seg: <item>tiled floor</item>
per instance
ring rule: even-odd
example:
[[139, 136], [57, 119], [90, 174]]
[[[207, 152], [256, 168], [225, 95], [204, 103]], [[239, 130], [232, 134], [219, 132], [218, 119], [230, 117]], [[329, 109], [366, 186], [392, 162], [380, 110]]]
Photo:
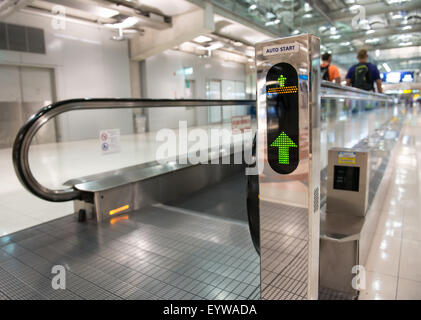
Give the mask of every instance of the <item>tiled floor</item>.
[[387, 180], [382, 182], [388, 184], [388, 192], [384, 194], [382, 211], [380, 219], [366, 266], [367, 273], [366, 278], [366, 290], [361, 291], [359, 299], [421, 299], [421, 114], [412, 113], [408, 115], [408, 120], [402, 132], [400, 141], [396, 147], [394, 160], [390, 167], [391, 173]]
[[[79, 224], [74, 216], [65, 217], [0, 238], [0, 299], [187, 299], [258, 299], [260, 295], [259, 258], [252, 244], [247, 224], [243, 221], [238, 221], [212, 216], [213, 211], [220, 208], [210, 208], [206, 203], [207, 193], [193, 195], [197, 209], [202, 210], [206, 208], [207, 214], [185, 209], [191, 202], [185, 204], [180, 200], [179, 207], [165, 206], [154, 206], [98, 224], [92, 221]], [[66, 271], [66, 290], [54, 290], [51, 285], [53, 276], [52, 267], [56, 265], [64, 266]], [[235, 195], [236, 186], [227, 199], [237, 196], [239, 201], [241, 220], [246, 220], [245, 194]], [[243, 180], [227, 181], [230, 186]], [[226, 186], [221, 182], [219, 188], [226, 191]]]

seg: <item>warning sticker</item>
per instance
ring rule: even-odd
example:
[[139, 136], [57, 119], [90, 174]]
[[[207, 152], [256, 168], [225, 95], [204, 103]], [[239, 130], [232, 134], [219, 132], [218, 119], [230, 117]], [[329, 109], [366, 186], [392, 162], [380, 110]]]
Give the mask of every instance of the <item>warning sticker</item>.
[[338, 152], [338, 163], [343, 164], [356, 164], [356, 152]]
[[100, 139], [100, 143], [101, 149], [103, 154], [115, 153], [121, 151], [120, 136], [120, 129], [108, 129], [106, 130], [101, 130], [99, 135]]

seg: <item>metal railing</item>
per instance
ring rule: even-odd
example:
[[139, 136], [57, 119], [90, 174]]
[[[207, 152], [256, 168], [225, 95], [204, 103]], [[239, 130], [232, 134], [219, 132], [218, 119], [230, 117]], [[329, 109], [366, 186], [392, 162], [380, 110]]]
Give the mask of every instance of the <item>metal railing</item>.
[[346, 99], [357, 100], [380, 101], [389, 102], [393, 101], [393, 98], [384, 94], [377, 93], [372, 91], [367, 91], [352, 87], [344, 86], [326, 81], [322, 81], [320, 90], [321, 98], [328, 99]]
[[[255, 106], [256, 100], [187, 100], [182, 99], [178, 100], [162, 99], [158, 100], [154, 99], [74, 99], [56, 102], [43, 108], [31, 117], [23, 126], [18, 133], [13, 146], [13, 161], [16, 174], [23, 186], [29, 191], [35, 195], [45, 200], [56, 202], [70, 201], [81, 198], [82, 192], [73, 187], [69, 187], [65, 189], [54, 190], [41, 185], [34, 176], [30, 168], [28, 156], [31, 143], [38, 130], [51, 119], [65, 112], [77, 110], [114, 109], [139, 108], [170, 107], [201, 107], [224, 106]], [[392, 101], [392, 98], [385, 95], [342, 86], [323, 81], [321, 87], [321, 98], [328, 99], [344, 99], [361, 100]]]
[[224, 106], [243, 106], [247, 105], [252, 106], [256, 104], [255, 100], [165, 100], [143, 99], [74, 99], [56, 102], [43, 108], [31, 117], [23, 126], [18, 133], [13, 146], [13, 161], [16, 174], [23, 186], [29, 191], [35, 195], [45, 200], [56, 202], [60, 202], [74, 200], [80, 198], [82, 193], [73, 187], [57, 190], [50, 189], [40, 184], [34, 176], [30, 168], [28, 156], [31, 143], [35, 135], [41, 127], [51, 119], [65, 112], [77, 110], [114, 109], [139, 108], [172, 107], [201, 107]]

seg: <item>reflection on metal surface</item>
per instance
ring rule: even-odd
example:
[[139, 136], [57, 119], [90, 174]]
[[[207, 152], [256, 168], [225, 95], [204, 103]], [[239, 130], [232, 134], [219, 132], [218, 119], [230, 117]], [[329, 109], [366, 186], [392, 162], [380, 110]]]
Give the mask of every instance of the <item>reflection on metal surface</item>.
[[[264, 143], [257, 146], [257, 156], [265, 161], [264, 171], [259, 178], [260, 200], [260, 241], [261, 263], [261, 299], [317, 299], [318, 285], [319, 202], [319, 174], [320, 170], [319, 147], [320, 142], [319, 121], [320, 98], [319, 93], [319, 39], [309, 34], [256, 44], [258, 103], [258, 134]], [[269, 164], [271, 143], [283, 132], [300, 148], [289, 148], [289, 152], [295, 152], [294, 167], [290, 165], [290, 155], [287, 161], [279, 162], [278, 150], [275, 150], [276, 162], [279, 166], [291, 166], [285, 170], [275, 170], [274, 163]], [[269, 45], [282, 45], [293, 41], [299, 43], [299, 51], [280, 55], [263, 56], [262, 48]], [[274, 66], [286, 66], [278, 69], [277, 77], [283, 76], [282, 81], [285, 86], [297, 86], [299, 90], [285, 91], [284, 86], [279, 93], [271, 93], [270, 88], [275, 86], [272, 78], [267, 75]], [[297, 72], [292, 70], [298, 70], [298, 79], [293, 84], [287, 81]]]

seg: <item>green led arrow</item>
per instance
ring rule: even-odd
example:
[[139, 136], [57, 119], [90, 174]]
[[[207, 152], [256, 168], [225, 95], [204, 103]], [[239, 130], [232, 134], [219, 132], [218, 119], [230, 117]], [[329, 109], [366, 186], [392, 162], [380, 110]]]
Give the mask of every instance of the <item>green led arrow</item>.
[[289, 148], [292, 147], [297, 147], [297, 146], [283, 131], [270, 146], [273, 147], [278, 147], [279, 157], [279, 164], [289, 164]]
[[277, 80], [279, 82], [280, 86], [280, 87], [284, 87], [285, 86], [285, 82], [287, 78], [282, 75], [280, 75]]

